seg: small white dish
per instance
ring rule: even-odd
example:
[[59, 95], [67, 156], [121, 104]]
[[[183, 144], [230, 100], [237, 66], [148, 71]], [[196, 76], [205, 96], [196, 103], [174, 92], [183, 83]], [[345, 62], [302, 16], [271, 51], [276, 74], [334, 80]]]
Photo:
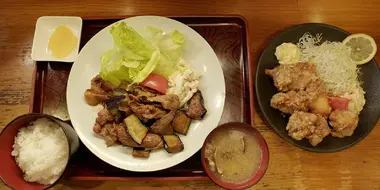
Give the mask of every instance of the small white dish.
[[[42, 16], [37, 20], [32, 49], [31, 58], [36, 61], [49, 61], [70, 62], [74, 62], [77, 56], [78, 56], [82, 25], [82, 21], [81, 17], [65, 16]], [[52, 55], [48, 48], [48, 44], [49, 40], [56, 28], [61, 25], [64, 25], [71, 29], [73, 33], [78, 39], [77, 44], [73, 50], [70, 54], [63, 58], [57, 58]]]

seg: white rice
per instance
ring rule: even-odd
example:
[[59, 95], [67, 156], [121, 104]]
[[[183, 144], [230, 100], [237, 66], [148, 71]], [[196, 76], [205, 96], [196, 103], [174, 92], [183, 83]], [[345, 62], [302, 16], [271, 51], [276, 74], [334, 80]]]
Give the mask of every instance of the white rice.
[[42, 184], [52, 184], [57, 180], [64, 170], [68, 160], [68, 143], [65, 134], [58, 124], [46, 118], [40, 118], [28, 124], [29, 126], [21, 128], [15, 138], [12, 154], [15, 158], [18, 165], [24, 173], [24, 179], [29, 182], [36, 182]]

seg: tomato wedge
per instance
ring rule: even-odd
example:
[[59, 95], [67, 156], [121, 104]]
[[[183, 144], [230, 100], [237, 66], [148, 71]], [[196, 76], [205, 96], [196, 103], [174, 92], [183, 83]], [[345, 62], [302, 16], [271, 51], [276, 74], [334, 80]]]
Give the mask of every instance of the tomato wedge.
[[153, 73], [151, 73], [144, 81], [140, 83], [141, 86], [149, 88], [154, 90], [162, 94], [166, 94], [166, 92], [168, 88], [168, 80], [164, 77], [161, 75]]
[[331, 106], [333, 110], [343, 110], [347, 109], [348, 105], [350, 101], [350, 99], [339, 97], [329, 97], [329, 101]]

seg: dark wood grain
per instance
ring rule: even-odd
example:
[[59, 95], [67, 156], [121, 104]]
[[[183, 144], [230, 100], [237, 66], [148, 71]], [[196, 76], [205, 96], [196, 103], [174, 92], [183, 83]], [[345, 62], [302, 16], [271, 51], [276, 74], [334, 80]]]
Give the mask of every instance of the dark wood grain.
[[[308, 22], [321, 22], [331, 24], [353, 33], [361, 32], [371, 34], [379, 44], [380, 40], [380, 19], [379, 15], [380, 5], [377, 0], [264, 0], [191, 0], [163, 0], [158, 3], [154, 0], [116, 0], [112, 1], [88, 0], [77, 1], [69, 0], [59, 1], [35, 0], [2, 0], [0, 4], [0, 119], [0, 128], [4, 127], [7, 123], [17, 116], [28, 112], [33, 72], [33, 62], [30, 57], [36, 19], [45, 15], [71, 15], [85, 17], [119, 17], [125, 15], [200, 15], [223, 14], [238, 14], [244, 16], [248, 22], [250, 55], [254, 67], [264, 47], [274, 36], [284, 29], [293, 25]], [[270, 152], [270, 162], [265, 177], [252, 189], [367, 189], [379, 189], [380, 173], [380, 151], [378, 147], [380, 143], [380, 122], [375, 128], [363, 141], [351, 148], [338, 153], [326, 154], [320, 154], [304, 151], [291, 145], [283, 140], [263, 122], [259, 114], [255, 114], [255, 126], [264, 136], [268, 144]], [[72, 189], [121, 189], [148, 190], [165, 189], [169, 190], [178, 189], [219, 189], [210, 181], [153, 181], [149, 180], [137, 181], [70, 181], [61, 182], [55, 189], [67, 190]], [[380, 65], [380, 53], [375, 56]], [[8, 189], [4, 185], [0, 185], [0, 189]]]
[[[249, 88], [249, 66], [246, 30], [246, 23], [239, 17], [171, 17], [186, 24], [187, 24], [205, 38], [206, 40], [214, 50], [221, 64], [223, 70], [226, 86], [226, 99], [222, 118], [219, 123], [221, 124], [233, 121], [245, 122], [251, 124], [251, 116]], [[116, 178], [127, 180], [133, 180], [129, 178], [173, 178], [187, 180], [207, 178], [203, 170], [199, 152], [184, 162], [171, 168], [157, 172], [143, 173], [130, 172], [116, 168], [102, 161], [94, 155], [82, 144], [80, 148], [74, 156], [69, 165], [69, 178], [79, 180], [108, 180]], [[34, 87], [32, 97], [31, 112], [44, 113], [53, 115], [64, 120], [69, 120], [66, 102], [66, 86], [72, 63], [46, 62], [36, 62], [34, 78]], [[88, 18], [83, 21], [83, 25], [81, 39], [81, 47], [99, 31], [120, 19], [100, 19]]]

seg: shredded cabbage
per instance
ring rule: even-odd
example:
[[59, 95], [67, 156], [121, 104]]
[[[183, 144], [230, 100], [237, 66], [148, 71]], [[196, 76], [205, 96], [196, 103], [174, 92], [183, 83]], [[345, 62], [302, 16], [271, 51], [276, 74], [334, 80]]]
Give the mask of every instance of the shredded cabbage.
[[334, 42], [326, 41], [321, 43], [322, 38], [320, 33], [314, 36], [309, 33], [305, 33], [299, 40], [297, 44], [301, 51], [301, 61], [306, 62], [310, 62], [315, 64], [318, 76], [323, 80], [330, 96], [345, 96], [350, 98], [351, 100], [349, 108], [353, 111], [359, 113], [362, 109], [365, 103], [364, 92], [360, 85], [359, 77], [360, 71], [356, 64], [352, 61], [350, 56], [351, 52], [351, 48], [339, 42]]

